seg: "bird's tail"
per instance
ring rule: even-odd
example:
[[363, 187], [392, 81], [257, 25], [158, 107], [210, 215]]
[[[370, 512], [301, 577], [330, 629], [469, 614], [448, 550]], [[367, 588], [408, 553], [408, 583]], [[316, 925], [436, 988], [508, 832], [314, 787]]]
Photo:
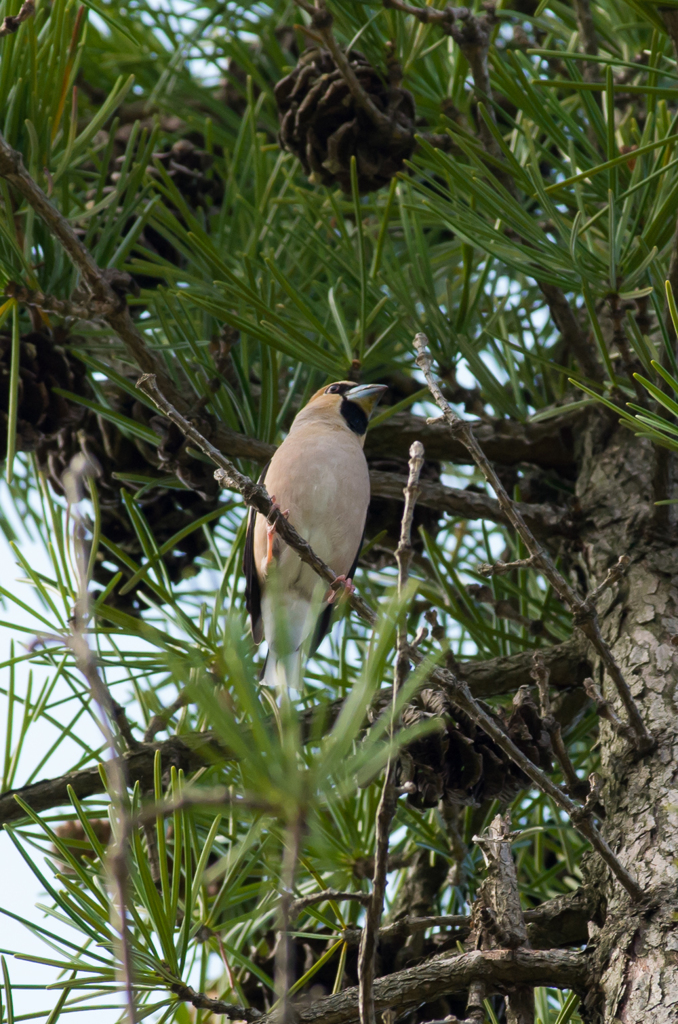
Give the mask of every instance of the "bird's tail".
[[281, 657], [273, 647], [269, 648], [261, 679], [264, 684], [281, 691], [291, 688], [299, 689], [301, 681], [302, 657], [301, 648], [297, 649], [285, 657]]

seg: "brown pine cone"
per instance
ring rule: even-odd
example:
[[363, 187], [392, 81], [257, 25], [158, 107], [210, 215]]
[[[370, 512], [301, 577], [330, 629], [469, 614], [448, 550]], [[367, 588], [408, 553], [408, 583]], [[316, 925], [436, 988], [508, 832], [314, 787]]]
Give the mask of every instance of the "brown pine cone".
[[[54, 392], [54, 387], [81, 393], [86, 385], [84, 366], [62, 347], [67, 333], [58, 327], [53, 330], [32, 331], [20, 337], [19, 394], [16, 434], [17, 451], [33, 452], [42, 442], [56, 437], [63, 428], [77, 425], [82, 419], [85, 411]], [[12, 345], [11, 335], [3, 332], [0, 336], [0, 461], [6, 457], [10, 388], [10, 376]]]
[[329, 52], [313, 48], [302, 54], [296, 68], [276, 85], [275, 92], [281, 124], [279, 139], [282, 147], [297, 156], [313, 184], [338, 185], [347, 193], [351, 193], [350, 165], [352, 156], [356, 156], [359, 192], [363, 194], [374, 191], [388, 184], [414, 150], [415, 106], [411, 93], [397, 85], [387, 83], [360, 52], [351, 50], [347, 57], [361, 85], [379, 111], [387, 116], [394, 131], [385, 131], [377, 128], [365, 110], [357, 106], [342, 75]]

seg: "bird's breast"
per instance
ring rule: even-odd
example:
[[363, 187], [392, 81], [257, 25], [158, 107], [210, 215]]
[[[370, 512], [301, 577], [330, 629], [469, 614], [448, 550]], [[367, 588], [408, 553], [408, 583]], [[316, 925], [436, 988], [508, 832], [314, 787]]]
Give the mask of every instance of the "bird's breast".
[[[370, 495], [368, 467], [360, 444], [344, 430], [300, 429], [292, 432], [274, 455], [265, 482], [269, 494], [274, 496], [283, 511], [289, 510], [289, 521], [310, 544], [317, 554], [338, 574], [347, 574], [360, 546]], [[303, 566], [297, 555], [276, 538], [274, 545], [274, 555], [281, 569], [285, 568], [289, 586], [306, 590], [313, 587], [317, 578], [307, 566]], [[255, 531], [255, 563], [265, 576], [266, 550], [266, 524], [262, 516], [258, 516]]]

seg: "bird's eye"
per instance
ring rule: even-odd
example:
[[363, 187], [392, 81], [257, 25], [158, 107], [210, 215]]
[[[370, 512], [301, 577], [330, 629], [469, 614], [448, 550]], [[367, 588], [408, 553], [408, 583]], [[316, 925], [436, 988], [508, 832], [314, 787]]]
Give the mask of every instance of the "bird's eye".
[[332, 394], [337, 393], [339, 393], [340, 389], [339, 385], [334, 384], [327, 388], [326, 393]]

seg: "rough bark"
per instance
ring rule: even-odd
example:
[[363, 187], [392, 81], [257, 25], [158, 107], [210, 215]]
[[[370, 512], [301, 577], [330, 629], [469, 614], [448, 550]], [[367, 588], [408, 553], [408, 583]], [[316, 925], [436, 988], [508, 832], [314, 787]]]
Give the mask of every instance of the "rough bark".
[[[619, 555], [628, 554], [631, 560], [627, 577], [616, 589], [608, 591], [599, 607], [603, 632], [631, 686], [646, 723], [656, 739], [656, 748], [640, 758], [604, 719], [600, 724], [601, 774], [603, 778], [604, 833], [620, 861], [632, 871], [649, 896], [645, 906], [633, 906], [624, 890], [615, 883], [599, 858], [586, 858], [586, 883], [597, 904], [600, 923], [588, 926], [593, 946], [593, 979], [584, 1004], [588, 1020], [594, 1024], [668, 1024], [678, 1019], [678, 780], [678, 721], [675, 704], [678, 650], [674, 643], [678, 628], [678, 550], [674, 525], [668, 535], [661, 535], [653, 519], [652, 476], [657, 455], [649, 443], [620, 428], [608, 436], [597, 418], [582, 435], [581, 464], [577, 488], [587, 526], [577, 562], [590, 587], [600, 580]], [[621, 711], [618, 698], [597, 664], [594, 676], [608, 699]]]

